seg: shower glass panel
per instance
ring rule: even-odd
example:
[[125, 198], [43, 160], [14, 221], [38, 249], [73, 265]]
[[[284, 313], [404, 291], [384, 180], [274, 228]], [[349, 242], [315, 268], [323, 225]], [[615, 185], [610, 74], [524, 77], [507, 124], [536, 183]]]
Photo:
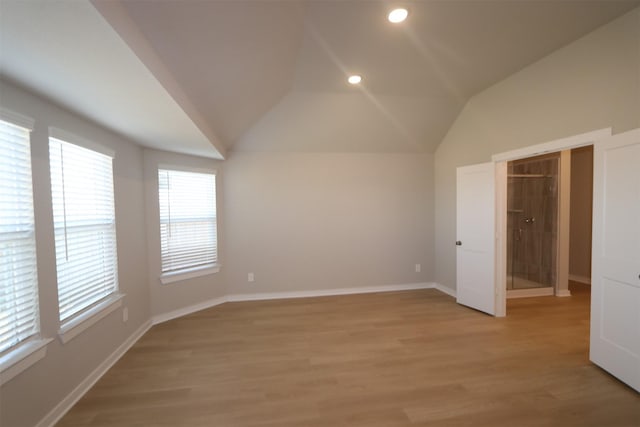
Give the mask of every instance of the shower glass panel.
[[555, 286], [556, 280], [557, 227], [558, 221], [558, 176], [559, 154], [554, 154], [508, 162], [507, 279], [507, 289], [512, 290], [551, 287]]

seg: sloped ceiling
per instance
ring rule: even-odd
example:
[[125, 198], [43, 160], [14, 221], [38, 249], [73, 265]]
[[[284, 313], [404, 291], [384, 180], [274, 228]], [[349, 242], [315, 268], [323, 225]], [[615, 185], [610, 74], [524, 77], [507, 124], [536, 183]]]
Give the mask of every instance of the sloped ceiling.
[[[0, 77], [24, 87], [56, 102], [70, 110], [80, 114], [145, 146], [214, 158], [223, 158], [225, 149], [207, 123], [200, 119], [200, 127], [193, 122], [198, 119], [197, 110], [176, 103], [177, 96], [170, 96], [149, 70], [88, 1], [0, 0]], [[0, 92], [0, 105], [4, 101]]]
[[123, 4], [133, 21], [196, 106], [209, 119], [221, 138], [229, 144], [236, 140], [290, 89], [302, 35], [302, 11], [295, 3], [263, 1], [165, 1], [159, 2], [137, 1], [124, 1]]
[[[256, 151], [433, 152], [469, 97], [639, 5], [637, 0], [433, 0], [400, 2], [345, 0], [341, 1], [211, 0], [194, 1], [92, 0], [93, 5], [192, 122], [218, 151]], [[394, 25], [385, 20], [389, 9], [399, 5], [409, 8], [408, 21]], [[346, 76], [352, 73], [362, 74], [364, 83], [357, 87], [346, 84]], [[23, 81], [15, 72], [9, 77], [29, 87], [38, 79]], [[163, 149], [181, 152], [180, 144], [167, 142]], [[60, 101], [58, 93], [51, 95], [43, 84], [37, 90]], [[31, 57], [47, 56], [44, 44]], [[68, 9], [84, 1], [59, 3]], [[64, 104], [83, 113], [82, 105]], [[39, 61], [45, 71], [47, 61]]]
[[[188, 2], [177, 0], [158, 2], [120, 0], [130, 17], [193, 102], [230, 149], [249, 151], [352, 151], [360, 152], [434, 151], [462, 107], [471, 96], [632, 8], [637, 1], [421, 1], [401, 2], [411, 11], [408, 20], [400, 25], [389, 24], [385, 16], [396, 3], [385, 1], [206, 1]], [[361, 87], [348, 86], [346, 78], [352, 72], [364, 76]]]

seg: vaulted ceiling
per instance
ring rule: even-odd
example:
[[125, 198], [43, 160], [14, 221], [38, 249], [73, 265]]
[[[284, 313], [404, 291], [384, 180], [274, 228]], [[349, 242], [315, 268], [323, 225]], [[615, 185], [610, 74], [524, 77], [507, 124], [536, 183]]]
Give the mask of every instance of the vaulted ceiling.
[[[1, 0], [0, 73], [7, 79], [18, 82], [147, 146], [214, 157], [223, 156], [228, 150], [255, 151], [433, 152], [469, 97], [639, 5], [637, 0], [527, 0], [331, 1], [167, 0], [159, 2], [139, 0], [106, 0], [59, 2]], [[410, 17], [402, 24], [390, 24], [386, 19], [387, 12], [396, 5], [406, 6]], [[106, 118], [80, 98], [89, 91], [105, 109]], [[362, 74], [362, 84], [351, 87], [345, 80], [352, 73]], [[94, 88], [98, 81], [110, 90]], [[122, 115], [113, 106], [122, 105]]]

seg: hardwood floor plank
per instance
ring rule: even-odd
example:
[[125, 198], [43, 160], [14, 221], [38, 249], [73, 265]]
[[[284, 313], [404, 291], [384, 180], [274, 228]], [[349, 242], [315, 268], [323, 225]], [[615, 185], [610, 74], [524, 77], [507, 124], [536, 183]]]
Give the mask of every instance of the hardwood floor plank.
[[153, 327], [60, 421], [57, 427], [139, 427], [143, 426], [224, 427], [307, 427], [480, 426], [640, 426], [640, 395], [588, 361], [589, 304], [588, 288], [574, 288], [572, 298], [543, 297], [509, 300], [508, 317], [497, 319], [457, 305], [453, 299], [434, 290], [427, 290], [300, 299], [228, 303]]

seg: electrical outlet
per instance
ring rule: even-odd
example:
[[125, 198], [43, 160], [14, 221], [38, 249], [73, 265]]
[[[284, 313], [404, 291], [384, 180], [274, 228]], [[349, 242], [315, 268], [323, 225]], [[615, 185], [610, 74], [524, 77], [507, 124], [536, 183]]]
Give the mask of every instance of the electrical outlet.
[[254, 273], [248, 273], [248, 282], [254, 282]]
[[124, 307], [122, 313], [123, 318], [123, 322], [127, 322], [128, 320], [128, 307]]
[[415, 264], [415, 272], [417, 273], [421, 272], [421, 264]]

